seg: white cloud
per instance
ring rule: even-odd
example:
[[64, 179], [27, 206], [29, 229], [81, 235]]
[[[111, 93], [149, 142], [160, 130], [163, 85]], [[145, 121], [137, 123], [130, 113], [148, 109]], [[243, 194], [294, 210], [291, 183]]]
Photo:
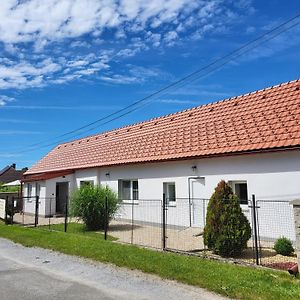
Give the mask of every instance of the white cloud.
[[[159, 27], [159, 31], [167, 33], [166, 41], [171, 37], [168, 28], [172, 24], [182, 31], [193, 26], [198, 28], [217, 21], [219, 17], [228, 18], [236, 14], [230, 8], [226, 8], [225, 1], [221, 0], [196, 1], [184, 0], [104, 0], [43, 0], [29, 0], [23, 1], [8, 0], [0, 2], [0, 41], [8, 45], [13, 45], [26, 42], [32, 42], [36, 44], [35, 49], [38, 51], [42, 49], [50, 42], [55, 42], [68, 38], [78, 38], [85, 34], [92, 34], [98, 42], [103, 40], [99, 38], [106, 29], [115, 29], [114, 37], [118, 39], [126, 37], [128, 33], [145, 31], [148, 27], [154, 29]], [[236, 9], [243, 10], [251, 8], [251, 0], [241, 0], [234, 3]], [[71, 42], [70, 47], [88, 47], [91, 45], [85, 41], [76, 40]]]
[[176, 39], [178, 38], [178, 35], [176, 31], [169, 31], [171, 32], [166, 33], [164, 37], [164, 39], [168, 46], [170, 46], [174, 44]]
[[90, 48], [91, 46], [90, 44], [85, 41], [73, 41], [70, 45], [71, 48]]
[[6, 123], [19, 124], [35, 124], [39, 123], [39, 122], [32, 120], [18, 119], [4, 118], [0, 118], [0, 122]]
[[23, 60], [19, 62], [9, 61], [0, 65], [0, 89], [17, 88], [17, 89], [31, 87], [41, 87], [44, 83], [44, 77], [55, 73], [60, 70], [61, 70], [61, 66], [57, 63], [53, 62], [50, 58], [48, 58], [33, 64]]
[[14, 98], [6, 96], [7, 95], [0, 95], [0, 107], [6, 105], [6, 104], [15, 100]]
[[131, 57], [136, 55], [136, 53], [140, 50], [136, 48], [137, 49], [131, 49], [128, 48], [120, 50], [117, 54], [117, 56], [122, 57]]
[[115, 105], [89, 106], [60, 106], [54, 105], [50, 106], [44, 105], [10, 105], [8, 106], [3, 106], [2, 109], [12, 109], [31, 110], [77, 110], [81, 111], [84, 110], [110, 110], [119, 109], [120, 107]]
[[185, 105], [189, 104], [194, 105], [201, 104], [197, 101], [188, 100], [172, 99], [160, 99], [162, 100], [157, 100], [157, 102], [165, 104], [173, 104], [178, 105], [178, 104], [182, 105], [181, 104]]
[[[185, 9], [192, 6], [189, 0], [148, 1], [144, 0], [135, 1], [131, 0], [124, 0], [118, 1], [108, 0], [104, 1], [96, 0], [49, 0], [45, 1], [35, 0], [22, 1], [18, 3], [13, 0], [0, 1], [0, 40], [6, 43], [15, 43], [32, 41], [42, 43], [68, 37], [78, 37], [84, 34], [109, 28], [114, 28], [127, 22], [132, 22], [137, 25], [149, 22], [162, 24], [176, 19], [182, 12]], [[126, 35], [120, 29], [117, 34]]]
[[44, 133], [39, 131], [34, 131], [18, 130], [0, 130], [0, 135], [36, 135]]
[[116, 74], [114, 74], [110, 76], [109, 75], [103, 76], [100, 77], [100, 79], [106, 82], [116, 84], [130, 84], [139, 82], [139, 80], [137, 77], [124, 75]]
[[23, 154], [9, 153], [0, 153], [0, 158], [8, 158], [17, 157], [21, 157], [22, 155]]
[[128, 74], [118, 74], [118, 70], [114, 72], [112, 66], [124, 59], [129, 59], [151, 48], [162, 48], [166, 45], [172, 46], [184, 39], [192, 38], [199, 39], [208, 34], [226, 27], [228, 23], [235, 19], [237, 14], [232, 11], [234, 6], [243, 14], [251, 8], [251, 0], [230, 1], [230, 5], [226, 5], [224, 0], [193, 1], [187, 0], [46, 0], [25, 0], [21, 1], [11, 0], [0, 1], [0, 47], [9, 56], [0, 58], [0, 89], [18, 89], [43, 87], [49, 84], [64, 84], [74, 80], [81, 80], [91, 76], [95, 79], [118, 84], [142, 82], [149, 74], [141, 72], [138, 78], [128, 69]]

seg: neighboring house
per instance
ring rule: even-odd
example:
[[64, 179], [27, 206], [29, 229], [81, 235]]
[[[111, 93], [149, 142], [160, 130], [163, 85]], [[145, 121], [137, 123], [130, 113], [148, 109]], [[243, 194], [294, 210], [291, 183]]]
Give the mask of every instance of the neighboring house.
[[9, 183], [16, 180], [21, 180], [26, 170], [27, 172], [27, 168], [22, 168], [24, 169], [18, 170], [16, 168], [16, 164], [11, 164], [13, 165], [7, 166], [1, 170], [0, 171], [0, 184], [7, 183]]
[[[52, 215], [62, 211], [66, 197], [72, 190], [86, 183], [109, 185], [113, 190], [118, 191], [120, 197], [127, 200], [150, 199], [162, 199], [164, 194], [170, 204], [169, 213], [184, 207], [184, 211], [169, 222], [179, 225], [187, 224], [188, 198], [201, 199], [210, 197], [219, 181], [223, 179], [229, 182], [240, 199], [242, 208], [248, 213], [247, 201], [254, 193], [257, 199], [273, 201], [282, 200], [288, 201], [300, 197], [300, 81], [296, 80], [244, 95], [205, 105], [118, 129], [66, 143], [57, 146], [25, 173], [24, 179], [24, 195], [29, 196], [38, 194], [41, 198], [40, 215]], [[282, 225], [278, 225], [278, 215], [286, 213], [280, 210], [267, 216], [271, 224], [275, 224], [276, 235], [288, 235], [293, 239], [293, 226], [288, 221]], [[193, 212], [192, 226], [204, 226], [195, 216], [198, 212]], [[50, 210], [50, 197], [55, 197], [55, 201]], [[29, 206], [26, 211], [30, 212], [33, 208]], [[199, 213], [203, 210], [199, 202]]]

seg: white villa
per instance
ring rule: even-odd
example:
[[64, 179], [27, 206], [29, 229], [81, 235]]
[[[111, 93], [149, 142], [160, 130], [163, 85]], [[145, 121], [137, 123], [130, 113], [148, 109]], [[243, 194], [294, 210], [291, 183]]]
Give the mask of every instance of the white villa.
[[[262, 199], [260, 221], [266, 223], [266, 232], [272, 228], [272, 237], [283, 235], [295, 240], [292, 219], [286, 220], [286, 216], [293, 215], [287, 202], [300, 197], [300, 81], [296, 80], [244, 95], [205, 105], [118, 129], [58, 145], [26, 172], [23, 181], [23, 196], [39, 196], [41, 202], [39, 210], [40, 215], [45, 216], [58, 214], [63, 210], [67, 196], [74, 189], [87, 182], [95, 184], [107, 185], [117, 192], [122, 199], [137, 202], [141, 199], [167, 199], [171, 210], [178, 210], [173, 224], [186, 226], [190, 221], [192, 226], [203, 226], [202, 219], [194, 217], [203, 211], [202, 207], [195, 205], [197, 199], [209, 199], [219, 181], [223, 179], [229, 182], [240, 199], [243, 210], [249, 216], [248, 200], [254, 195], [258, 201]], [[188, 200], [193, 206], [191, 214], [186, 210], [178, 212]], [[24, 209], [26, 214], [34, 212], [33, 204], [27, 203]], [[268, 200], [270, 204], [267, 208], [262, 207]], [[276, 205], [282, 201], [287, 201], [282, 205]]]

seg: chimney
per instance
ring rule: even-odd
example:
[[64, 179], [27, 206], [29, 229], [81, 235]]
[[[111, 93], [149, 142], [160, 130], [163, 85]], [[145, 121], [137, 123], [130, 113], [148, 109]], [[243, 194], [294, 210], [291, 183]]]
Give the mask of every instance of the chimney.
[[16, 164], [14, 163], [10, 166], [15, 169], [16, 169]]

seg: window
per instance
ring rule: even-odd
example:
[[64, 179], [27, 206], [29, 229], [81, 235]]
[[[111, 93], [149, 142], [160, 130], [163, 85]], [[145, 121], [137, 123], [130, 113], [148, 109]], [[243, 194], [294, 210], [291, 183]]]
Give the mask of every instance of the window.
[[32, 197], [32, 184], [27, 184], [27, 197]]
[[40, 196], [40, 192], [41, 188], [40, 184], [36, 183], [36, 196]]
[[167, 183], [163, 183], [163, 195], [166, 200], [167, 203], [171, 202], [175, 202], [176, 200], [176, 195], [175, 182], [165, 182]]
[[236, 194], [239, 199], [241, 204], [248, 204], [248, 195], [247, 182], [245, 181], [232, 181], [228, 183], [232, 186], [232, 188], [234, 193]]
[[118, 185], [119, 198], [123, 200], [138, 200], [139, 198], [138, 184], [138, 180], [119, 180]]
[[90, 180], [89, 181], [87, 180], [85, 181], [80, 181], [80, 188], [84, 187], [85, 186], [94, 186], [94, 181]]

